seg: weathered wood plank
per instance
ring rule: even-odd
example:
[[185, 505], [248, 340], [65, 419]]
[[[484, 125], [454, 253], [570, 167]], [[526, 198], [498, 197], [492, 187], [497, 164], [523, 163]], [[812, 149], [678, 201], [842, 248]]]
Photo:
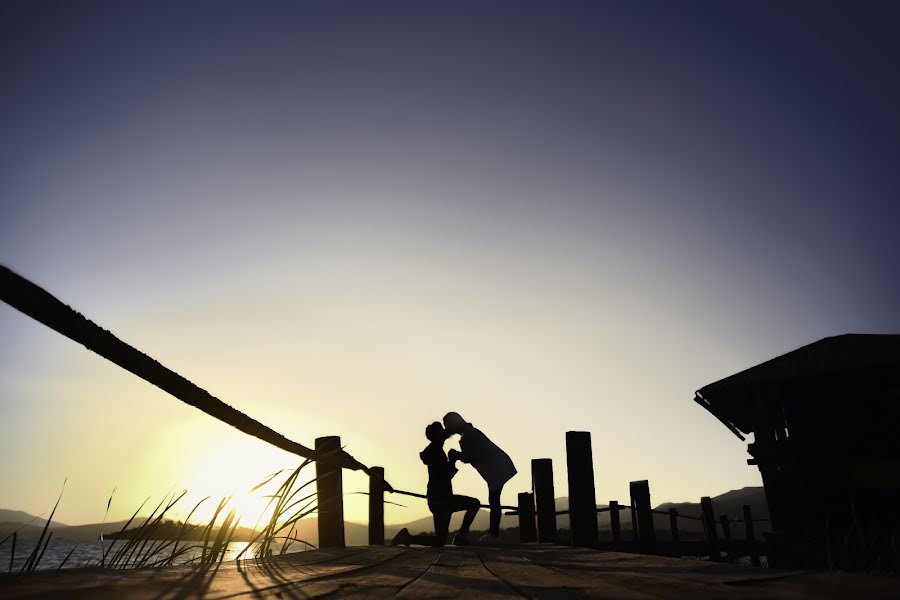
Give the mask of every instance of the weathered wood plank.
[[18, 576], [0, 576], [0, 598], [106, 599], [119, 598], [150, 600], [201, 598], [218, 599], [241, 597], [292, 599], [328, 597], [370, 600], [398, 595], [409, 598], [486, 598], [491, 600], [527, 597], [543, 599], [570, 598], [620, 598], [624, 600], [707, 598], [809, 598], [836, 599], [850, 596], [875, 599], [900, 598], [900, 580], [893, 577], [748, 568], [728, 564], [540, 544], [493, 548], [471, 547], [421, 548], [374, 547], [310, 551], [264, 560], [223, 563], [219, 569], [199, 573], [188, 567], [122, 572], [88, 569], [40, 572]]
[[482, 562], [477, 552], [468, 549], [451, 547], [443, 550], [438, 558], [424, 574], [400, 592], [397, 597], [422, 599], [459, 597], [484, 600], [507, 599], [518, 599], [522, 597], [515, 589], [494, 575]]
[[527, 598], [562, 598], [575, 596], [579, 597], [618, 598], [629, 600], [644, 600], [652, 597], [622, 587], [600, 577], [586, 577], [579, 574], [574, 574], [538, 564], [528, 559], [528, 553], [484, 551], [480, 555], [485, 566], [493, 573]]
[[282, 594], [276, 597], [280, 599], [329, 597], [327, 598], [358, 598], [368, 600], [379, 598], [394, 597], [423, 576], [440, 555], [440, 549], [424, 548], [416, 548], [370, 567], [358, 569], [348, 574], [331, 577], [324, 577], [311, 581], [303, 581], [279, 590]]

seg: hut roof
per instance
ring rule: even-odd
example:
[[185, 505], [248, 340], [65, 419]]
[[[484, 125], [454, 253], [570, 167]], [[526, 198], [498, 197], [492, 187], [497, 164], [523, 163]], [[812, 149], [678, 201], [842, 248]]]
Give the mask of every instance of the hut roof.
[[758, 417], [760, 397], [781, 396], [781, 391], [790, 390], [791, 395], [802, 394], [804, 389], [811, 391], [820, 389], [823, 381], [863, 384], [868, 381], [900, 380], [900, 335], [847, 334], [825, 338], [787, 353], [708, 385], [696, 391], [696, 401], [709, 410], [737, 435], [743, 439], [739, 432], [750, 433]]

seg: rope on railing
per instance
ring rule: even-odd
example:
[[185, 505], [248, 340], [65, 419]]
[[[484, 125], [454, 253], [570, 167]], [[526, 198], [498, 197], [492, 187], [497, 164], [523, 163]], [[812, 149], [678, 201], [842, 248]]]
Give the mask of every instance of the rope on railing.
[[[405, 490], [392, 489], [387, 491], [394, 493], [428, 500], [426, 495], [414, 492], [405, 491]], [[501, 505], [500, 508], [504, 510], [510, 510], [517, 511], [519, 507], [515, 506], [511, 506]], [[491, 508], [491, 506], [486, 504], [480, 504], [480, 508]], [[514, 514], [518, 514], [517, 512]]]
[[126, 343], [66, 305], [41, 287], [0, 265], [0, 296], [4, 302], [135, 375], [156, 386], [185, 403], [241, 431], [301, 457], [354, 470], [362, 470], [371, 476], [369, 469], [343, 450], [325, 455], [291, 440], [220, 400], [177, 373]]
[[[702, 517], [697, 517], [686, 515], [676, 512], [676, 517], [681, 518], [692, 520], [702, 520]], [[663, 511], [655, 509], [654, 508], [651, 512], [655, 514], [667, 515], [671, 514], [667, 511]]]

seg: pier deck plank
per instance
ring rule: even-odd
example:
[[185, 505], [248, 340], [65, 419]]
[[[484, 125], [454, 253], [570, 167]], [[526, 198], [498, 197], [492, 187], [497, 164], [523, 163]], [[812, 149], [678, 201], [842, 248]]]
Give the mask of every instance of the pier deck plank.
[[253, 598], [291, 599], [328, 598], [464, 598], [495, 600], [522, 598], [609, 598], [631, 600], [690, 598], [843, 598], [853, 596], [869, 598], [900, 598], [900, 578], [753, 568], [674, 558], [568, 548], [543, 543], [495, 548], [474, 547], [420, 548], [375, 547], [312, 551], [277, 557], [264, 561], [250, 560], [224, 563], [218, 568], [200, 572], [189, 567], [117, 572], [98, 569], [80, 569], [0, 576], [0, 598], [134, 598], [139, 600]]

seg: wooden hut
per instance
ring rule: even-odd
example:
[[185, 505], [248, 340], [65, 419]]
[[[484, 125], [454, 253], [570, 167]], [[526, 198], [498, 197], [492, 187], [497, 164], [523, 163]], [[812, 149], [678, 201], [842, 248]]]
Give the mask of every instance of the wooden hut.
[[769, 559], [772, 566], [900, 572], [900, 526], [900, 357], [900, 335], [847, 335], [825, 338], [697, 390], [695, 399], [741, 439], [752, 432], [748, 463], [758, 466], [764, 483], [773, 532], [768, 536]]

